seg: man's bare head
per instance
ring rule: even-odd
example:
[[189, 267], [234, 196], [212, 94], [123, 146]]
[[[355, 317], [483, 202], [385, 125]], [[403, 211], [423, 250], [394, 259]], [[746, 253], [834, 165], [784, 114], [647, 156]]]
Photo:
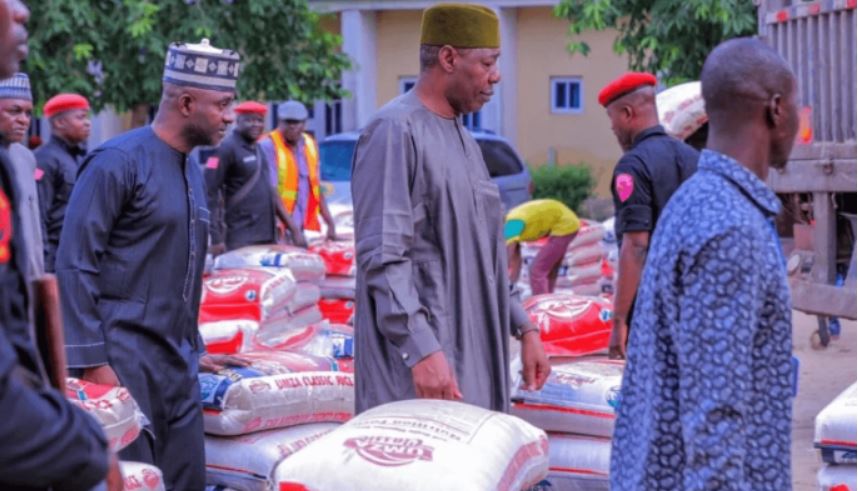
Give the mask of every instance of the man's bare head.
[[644, 130], [658, 124], [658, 116], [656, 106], [655, 87], [646, 85], [623, 95], [612, 101], [605, 107], [611, 122], [611, 128], [623, 150], [628, 151], [633, 145], [635, 137]]
[[702, 93], [710, 123], [710, 137], [723, 140], [736, 139], [749, 134], [761, 134], [766, 140], [755, 143], [768, 145], [770, 165], [777, 168], [783, 167], [786, 163], [798, 130], [797, 90], [795, 77], [787, 62], [775, 51], [760, 40], [749, 38], [737, 38], [725, 42], [716, 47], [707, 58], [701, 74]]

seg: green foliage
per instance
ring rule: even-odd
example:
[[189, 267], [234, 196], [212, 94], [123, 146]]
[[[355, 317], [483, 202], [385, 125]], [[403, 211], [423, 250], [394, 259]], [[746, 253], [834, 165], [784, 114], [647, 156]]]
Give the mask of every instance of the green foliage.
[[662, 79], [669, 85], [698, 78], [707, 54], [722, 41], [735, 37], [753, 35], [756, 31], [756, 10], [753, 0], [562, 0], [555, 8], [555, 16], [570, 20], [569, 32], [573, 38], [568, 47], [572, 53], [589, 54], [589, 45], [577, 38], [583, 31], [591, 29], [597, 30], [614, 29], [620, 31], [614, 43], [614, 49], [618, 54], [628, 53], [631, 68], [660, 74]]
[[596, 182], [589, 167], [585, 163], [576, 165], [544, 165], [537, 167], [531, 167], [531, 177], [535, 186], [533, 199], [555, 199], [564, 203], [572, 210], [578, 210], [582, 202], [590, 196]]
[[24, 68], [30, 75], [38, 109], [48, 97], [60, 92], [78, 92], [88, 96], [97, 110], [109, 104], [122, 111], [140, 104], [156, 104], [160, 97], [162, 69], [167, 48], [172, 41], [196, 42], [207, 36], [214, 46], [236, 50], [242, 55], [242, 69], [238, 86], [240, 97], [244, 99], [277, 100], [293, 98], [307, 102], [317, 99], [332, 99], [344, 95], [339, 87], [340, 73], [349, 66], [348, 57], [338, 51], [341, 41], [340, 37], [321, 31], [318, 14], [310, 10], [306, 0], [88, 0], [52, 0], [28, 3], [31, 10], [30, 33], [30, 55]]

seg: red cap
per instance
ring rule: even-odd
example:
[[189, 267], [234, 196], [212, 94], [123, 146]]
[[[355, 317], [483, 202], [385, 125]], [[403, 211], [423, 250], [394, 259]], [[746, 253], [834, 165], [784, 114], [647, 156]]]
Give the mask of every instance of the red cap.
[[267, 108], [265, 105], [255, 101], [246, 101], [237, 105], [234, 109], [235, 113], [240, 114], [259, 114], [263, 115], [267, 113]]
[[53, 97], [46, 102], [44, 106], [44, 110], [45, 116], [50, 117], [69, 110], [82, 109], [89, 110], [90, 106], [88, 100], [79, 94], [68, 93], [66, 94], [60, 94]]
[[655, 86], [657, 83], [657, 78], [653, 75], [649, 73], [639, 72], [629, 72], [616, 79], [605, 86], [598, 94], [598, 100], [601, 106], [606, 106], [618, 98], [643, 86]]

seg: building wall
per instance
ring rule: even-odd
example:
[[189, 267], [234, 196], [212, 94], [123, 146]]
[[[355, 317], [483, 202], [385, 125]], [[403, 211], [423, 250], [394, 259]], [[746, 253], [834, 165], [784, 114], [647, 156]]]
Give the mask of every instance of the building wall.
[[[598, 181], [596, 194], [609, 197], [611, 173], [621, 151], [610, 128], [610, 123], [603, 108], [597, 102], [598, 91], [607, 83], [627, 69], [626, 57], [613, 53], [612, 46], [616, 33], [612, 31], [583, 33], [582, 39], [589, 43], [591, 50], [588, 56], [569, 54], [566, 50], [568, 21], [553, 17], [552, 8], [519, 8], [518, 15], [518, 150], [527, 162], [539, 166], [549, 161], [549, 149], [556, 150], [556, 161], [559, 165], [583, 162], [591, 166]], [[582, 78], [583, 100], [582, 112], [573, 114], [551, 114], [550, 81], [551, 76], [578, 76]]]
[[378, 38], [377, 49], [377, 105], [381, 107], [393, 98], [400, 94], [399, 85], [400, 76], [417, 76], [419, 72], [419, 53], [421, 10], [383, 10], [377, 12], [377, 34]]

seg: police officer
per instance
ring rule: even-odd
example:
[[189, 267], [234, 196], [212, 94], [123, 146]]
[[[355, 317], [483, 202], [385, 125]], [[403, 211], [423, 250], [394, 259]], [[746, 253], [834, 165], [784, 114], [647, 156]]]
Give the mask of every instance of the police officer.
[[79, 167], [86, 153], [85, 143], [90, 133], [89, 101], [79, 94], [59, 94], [48, 100], [44, 107], [45, 116], [50, 120], [52, 133], [49, 141], [35, 151], [37, 168], [35, 176], [40, 200], [40, 210], [45, 231], [44, 241], [45, 265], [46, 271], [53, 273], [56, 253], [66, 210], [78, 172]]
[[667, 135], [659, 123], [655, 99], [656, 76], [648, 73], [631, 72], [623, 75], [603, 88], [598, 95], [599, 103], [606, 108], [614, 134], [625, 153], [620, 159], [613, 172], [612, 192], [615, 209], [615, 231], [620, 248], [617, 286], [614, 303], [614, 324], [610, 344], [610, 355], [614, 358], [624, 358], [629, 326], [635, 297], [641, 277], [649, 245], [650, 237], [656, 226], [659, 216], [673, 193], [696, 169], [699, 154], [696, 150], [684, 143]]
[[[215, 218], [212, 223], [210, 252], [214, 255], [248, 245], [261, 244], [271, 244], [276, 243], [275, 214], [296, 239], [298, 245], [306, 246], [301, 230], [294, 225], [271, 183], [269, 166], [264, 155], [257, 146], [257, 141], [263, 132], [266, 106], [257, 102], [247, 101], [236, 106], [234, 110], [237, 116], [236, 127], [232, 135], [226, 138], [218, 148], [216, 154], [207, 158], [205, 174], [209, 208], [213, 216], [224, 216], [224, 224]], [[218, 212], [221, 207], [225, 208], [223, 213]]]
[[[28, 315], [29, 300], [26, 284], [26, 245], [21, 231], [14, 169], [5, 148], [0, 148], [0, 416], [0, 489], [7, 491], [32, 491], [41, 489], [66, 490], [89, 489], [109, 476], [108, 490], [122, 489], [122, 480], [115, 458], [110, 455], [103, 431], [93, 418], [71, 404], [64, 395], [48, 387], [44, 368], [32, 338]], [[0, 78], [11, 77], [18, 69], [20, 62], [26, 54], [28, 9], [18, 0], [0, 0]]]

